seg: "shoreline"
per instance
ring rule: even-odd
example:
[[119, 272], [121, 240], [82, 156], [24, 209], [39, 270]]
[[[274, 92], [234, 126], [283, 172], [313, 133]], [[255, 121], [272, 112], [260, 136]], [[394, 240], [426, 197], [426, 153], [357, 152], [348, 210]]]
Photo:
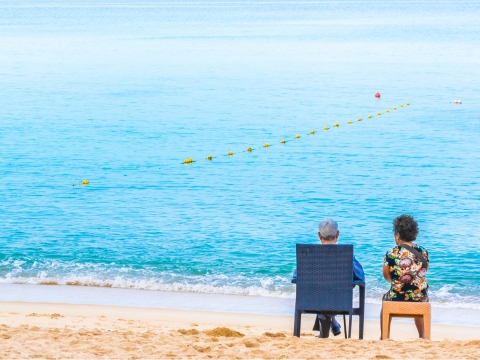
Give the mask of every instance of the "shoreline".
[[98, 357], [119, 358], [310, 358], [359, 358], [363, 359], [382, 358], [404, 358], [405, 354], [414, 351], [417, 358], [463, 358], [480, 357], [480, 328], [432, 324], [432, 341], [418, 339], [413, 321], [407, 322], [392, 321], [391, 340], [379, 341], [379, 321], [369, 320], [365, 322], [365, 340], [358, 340], [358, 323], [354, 319], [351, 339], [344, 339], [343, 335], [326, 339], [318, 339], [312, 329], [314, 316], [302, 315], [301, 339], [293, 336], [293, 316], [208, 311], [129, 307], [124, 306], [21, 302], [0, 302], [0, 357], [9, 358], [94, 358]]
[[[0, 284], [0, 303], [11, 302], [34, 303], [53, 303], [79, 305], [127, 307], [195, 311], [207, 311], [225, 313], [238, 313], [283, 316], [292, 316], [296, 299], [284, 298], [215, 294], [183, 292], [174, 292], [82, 286], [42, 285], [10, 284]], [[480, 309], [446, 308], [432, 301], [432, 324], [437, 324], [473, 327], [480, 327]], [[381, 303], [366, 303], [365, 319], [371, 321], [378, 321]], [[409, 322], [409, 319], [399, 319], [400, 322]]]

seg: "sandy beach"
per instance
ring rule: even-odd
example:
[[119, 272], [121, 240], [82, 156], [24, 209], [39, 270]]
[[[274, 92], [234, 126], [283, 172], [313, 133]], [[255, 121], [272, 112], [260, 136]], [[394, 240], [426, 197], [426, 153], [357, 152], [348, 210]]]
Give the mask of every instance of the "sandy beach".
[[[391, 340], [379, 341], [378, 321], [366, 321], [365, 340], [345, 339], [340, 336], [329, 339], [318, 339], [312, 331], [313, 318], [305, 315], [302, 327], [302, 337], [298, 339], [292, 336], [293, 317], [287, 316], [205, 311], [194, 311], [113, 306], [15, 302], [0, 302], [0, 358], [10, 359], [39, 358], [259, 358], [325, 358], [400, 359], [413, 354], [417, 358], [462, 358], [469, 359], [480, 358], [480, 328], [433, 324], [432, 341], [416, 339], [413, 322], [393, 322]], [[353, 338], [357, 337], [356, 325], [354, 321]]]

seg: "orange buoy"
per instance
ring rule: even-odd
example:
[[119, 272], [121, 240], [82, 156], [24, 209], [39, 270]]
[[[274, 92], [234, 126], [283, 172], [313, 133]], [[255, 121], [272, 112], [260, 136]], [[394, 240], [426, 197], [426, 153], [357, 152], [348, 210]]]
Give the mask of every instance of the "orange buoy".
[[375, 97], [377, 98], [381, 98], [379, 97], [381, 96], [379, 92], [377, 92], [376, 94], [375, 92]]

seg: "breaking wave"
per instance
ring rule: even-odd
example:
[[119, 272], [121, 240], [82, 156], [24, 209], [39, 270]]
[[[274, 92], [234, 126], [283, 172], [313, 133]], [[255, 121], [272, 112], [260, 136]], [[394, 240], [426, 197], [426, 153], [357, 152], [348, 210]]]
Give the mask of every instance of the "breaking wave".
[[[206, 274], [185, 274], [168, 271], [161, 271], [151, 268], [138, 268], [122, 266], [115, 264], [104, 264], [51, 261], [35, 261], [31, 262], [9, 259], [0, 262], [0, 283], [19, 284], [54, 285], [108, 287], [117, 288], [159, 291], [190, 292], [200, 293], [289, 298], [295, 298], [295, 285], [291, 284], [288, 276], [248, 275]], [[464, 287], [454, 284], [450, 284], [439, 286], [431, 284], [429, 295], [432, 302], [435, 302], [437, 307], [462, 309], [480, 309], [480, 304], [479, 300], [480, 288]], [[386, 283], [379, 287], [379, 282], [375, 280], [368, 280], [367, 285], [367, 293], [366, 302], [380, 305], [383, 294], [387, 291]]]

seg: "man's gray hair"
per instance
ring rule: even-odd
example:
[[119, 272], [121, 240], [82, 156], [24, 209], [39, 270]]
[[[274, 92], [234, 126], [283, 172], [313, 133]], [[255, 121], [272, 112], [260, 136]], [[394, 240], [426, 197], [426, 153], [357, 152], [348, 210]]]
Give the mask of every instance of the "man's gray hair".
[[330, 218], [326, 218], [328, 219], [325, 219], [319, 223], [319, 232], [323, 239], [327, 240], [331, 240], [335, 239], [338, 230], [338, 226], [336, 222], [332, 219]]

